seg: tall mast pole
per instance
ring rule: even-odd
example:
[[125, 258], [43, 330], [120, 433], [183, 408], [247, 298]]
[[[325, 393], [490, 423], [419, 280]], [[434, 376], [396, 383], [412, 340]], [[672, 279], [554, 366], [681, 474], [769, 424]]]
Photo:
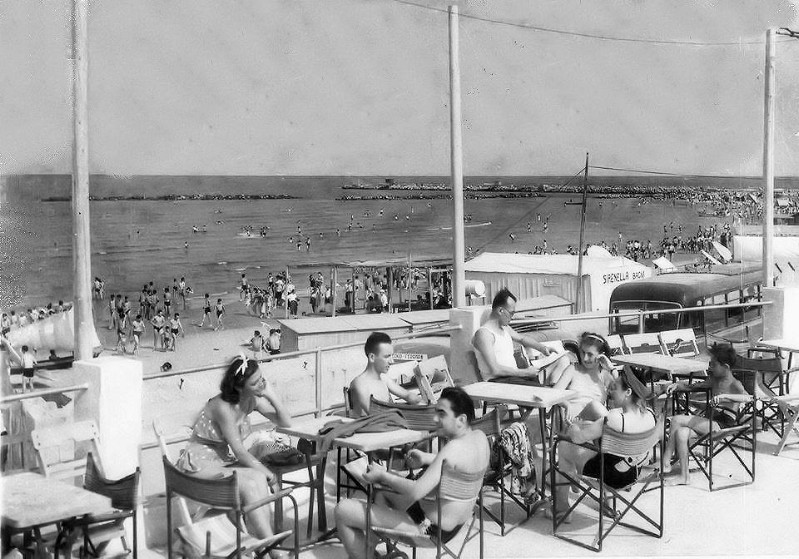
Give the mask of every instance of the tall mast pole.
[[94, 328], [91, 295], [91, 251], [89, 201], [88, 116], [88, 0], [73, 0], [73, 130], [74, 134], [72, 184], [73, 260], [74, 319], [75, 341], [75, 360], [91, 360]]
[[762, 258], [764, 287], [773, 287], [774, 279], [773, 237], [774, 233], [774, 150], [775, 106], [774, 96], [775, 82], [775, 69], [776, 33], [775, 29], [768, 29], [766, 35], [765, 91], [764, 124], [764, 145], [763, 168], [764, 192], [763, 251]]
[[465, 258], [463, 180], [461, 108], [461, 86], [460, 88], [458, 9], [457, 5], [449, 5], [449, 55], [450, 99], [451, 151], [451, 170], [452, 192], [454, 205], [453, 212], [453, 275], [452, 279], [453, 299], [453, 307], [466, 307], [465, 278]]
[[586, 152], [586, 159], [584, 171], [580, 226], [578, 250], [578, 261], [577, 280], [575, 308], [578, 313], [587, 310], [581, 305], [582, 290], [583, 252], [584, 236], [586, 213], [589, 163], [589, 154]]

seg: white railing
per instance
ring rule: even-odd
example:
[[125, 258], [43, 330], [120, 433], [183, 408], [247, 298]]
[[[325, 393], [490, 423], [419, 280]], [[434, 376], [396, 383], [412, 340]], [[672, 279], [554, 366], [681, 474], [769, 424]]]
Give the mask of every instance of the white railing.
[[511, 326], [533, 326], [539, 324], [584, 321], [588, 320], [624, 318], [637, 317], [639, 333], [644, 333], [645, 317], [649, 315], [675, 314], [693, 312], [704, 312], [713, 310], [726, 309], [761, 307], [772, 304], [772, 301], [755, 301], [746, 303], [725, 304], [666, 309], [644, 310], [602, 314], [578, 315], [571, 315], [560, 317], [526, 318], [516, 319], [511, 322]]
[[[257, 361], [261, 363], [271, 363], [309, 356], [313, 356], [314, 365], [313, 369], [314, 403], [313, 407], [294, 410], [292, 415], [296, 417], [312, 415], [319, 416], [328, 411], [343, 407], [343, 392], [339, 386], [335, 394], [342, 396], [341, 401], [337, 401], [332, 405], [323, 398], [324, 385], [323, 355], [363, 346], [364, 340], [339, 344], [265, 356]], [[149, 382], [176, 377], [187, 377], [204, 373], [223, 370], [228, 366], [229, 362], [223, 362], [201, 367], [153, 373], [145, 376], [144, 381]], [[421, 330], [405, 334], [391, 335], [394, 341], [409, 339], [434, 335], [443, 335], [460, 330], [461, 326], [445, 326]], [[188, 439], [188, 434], [182, 435], [177, 435], [172, 434], [167, 437], [169, 444], [184, 442]], [[141, 450], [149, 450], [157, 447], [157, 443], [152, 441], [142, 443]], [[149, 429], [150, 418], [144, 417], [145, 429]]]

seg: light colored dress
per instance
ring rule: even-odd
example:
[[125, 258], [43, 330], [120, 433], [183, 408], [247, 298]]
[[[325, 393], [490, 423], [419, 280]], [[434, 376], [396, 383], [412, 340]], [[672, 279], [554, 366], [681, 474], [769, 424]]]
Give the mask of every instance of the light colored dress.
[[[222, 436], [220, 427], [212, 418], [209, 401], [203, 409], [193, 427], [191, 436], [187, 445], [183, 450], [176, 464], [177, 468], [190, 473], [198, 473], [208, 470], [218, 470], [236, 463], [237, 459], [227, 443]], [[244, 414], [238, 424], [239, 433], [243, 442], [250, 434], [251, 428], [249, 414]]]

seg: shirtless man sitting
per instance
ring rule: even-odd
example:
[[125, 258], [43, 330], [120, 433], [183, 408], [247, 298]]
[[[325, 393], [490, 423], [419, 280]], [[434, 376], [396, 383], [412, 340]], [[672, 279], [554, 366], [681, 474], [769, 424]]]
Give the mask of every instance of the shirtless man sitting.
[[411, 404], [421, 404], [421, 397], [403, 388], [393, 380], [386, 376], [392, 362], [393, 349], [391, 337], [382, 332], [374, 332], [367, 338], [364, 348], [368, 361], [366, 368], [362, 373], [351, 382], [349, 394], [354, 417], [368, 415], [372, 395], [379, 401], [391, 402], [391, 394]]
[[[406, 459], [413, 467], [428, 467], [416, 481], [389, 472], [381, 465], [373, 463], [364, 475], [366, 481], [387, 487], [392, 493], [378, 492], [375, 504], [371, 508], [371, 521], [373, 526], [416, 532], [423, 528], [428, 535], [436, 536], [440, 525], [443, 544], [453, 538], [471, 517], [477, 494], [470, 500], [462, 500], [460, 496], [449, 499], [447, 494], [442, 494], [441, 517], [437, 513], [436, 499], [422, 500], [434, 493], [441, 480], [444, 461], [455, 476], [482, 477], [489, 464], [489, 445], [484, 433], [470, 428], [474, 418], [474, 403], [462, 388], [448, 387], [443, 390], [436, 406], [437, 435], [449, 440], [436, 455], [415, 449], [408, 453]], [[345, 499], [338, 504], [335, 511], [337, 531], [350, 559], [365, 558], [366, 543], [365, 539], [366, 503], [359, 499]], [[369, 550], [375, 547], [370, 540]]]

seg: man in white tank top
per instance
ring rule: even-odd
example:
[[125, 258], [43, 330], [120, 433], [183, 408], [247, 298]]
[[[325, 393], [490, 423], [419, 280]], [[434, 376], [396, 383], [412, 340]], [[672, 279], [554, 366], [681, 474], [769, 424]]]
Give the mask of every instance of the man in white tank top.
[[[510, 322], [515, 312], [516, 298], [507, 288], [503, 288], [494, 296], [490, 318], [477, 331], [472, 340], [481, 376], [486, 381], [520, 384], [538, 384], [538, 376], [540, 368], [519, 369], [514, 358], [514, 342], [528, 348], [532, 348], [547, 356], [556, 351], [529, 337], [516, 332], [510, 326]], [[567, 368], [571, 363], [567, 355], [563, 354], [561, 358], [550, 365], [553, 377]]]

